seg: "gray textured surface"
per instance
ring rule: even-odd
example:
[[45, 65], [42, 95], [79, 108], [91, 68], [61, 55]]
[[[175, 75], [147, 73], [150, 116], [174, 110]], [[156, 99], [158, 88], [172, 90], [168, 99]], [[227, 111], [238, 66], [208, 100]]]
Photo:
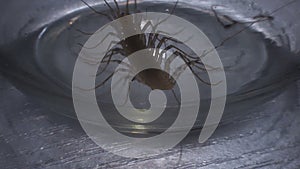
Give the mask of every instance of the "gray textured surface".
[[125, 159], [106, 152], [102, 150], [88, 138], [82, 130], [78, 122], [56, 114], [46, 109], [41, 107], [29, 98], [25, 96], [16, 89], [2, 77], [0, 77], [0, 164], [1, 168], [41, 168], [45, 169], [56, 168], [173, 168], [222, 168], [226, 169], [231, 168], [275, 168], [296, 169], [300, 167], [300, 136], [299, 132], [300, 122], [299, 106], [300, 82], [293, 84], [286, 89], [281, 95], [266, 103], [253, 108], [248, 115], [227, 125], [219, 127], [213, 137], [209, 141], [202, 145], [196, 143], [193, 134], [186, 139], [181, 145], [167, 153], [150, 159]]

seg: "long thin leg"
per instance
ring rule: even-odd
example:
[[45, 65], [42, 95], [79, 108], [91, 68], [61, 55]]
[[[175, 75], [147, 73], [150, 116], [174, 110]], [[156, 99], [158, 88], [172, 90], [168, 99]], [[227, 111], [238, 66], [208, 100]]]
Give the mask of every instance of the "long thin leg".
[[115, 13], [114, 10], [107, 1], [108, 0], [104, 0], [105, 4], [107, 5], [110, 10], [111, 15], [116, 19], [118, 17]]
[[76, 29], [76, 31], [84, 35], [90, 36], [94, 34], [94, 33], [85, 32], [85, 31], [78, 29]]
[[94, 46], [92, 47], [87, 47], [81, 46], [84, 47], [86, 49], [93, 49], [97, 47], [103, 43], [109, 36], [111, 36], [119, 38], [117, 34], [112, 32], [109, 33], [98, 43]]
[[[207, 71], [215, 71], [222, 70], [222, 69], [218, 67], [214, 67], [210, 65], [205, 64], [198, 60], [194, 61], [191, 61], [191, 64], [200, 70]], [[205, 66], [203, 67], [200, 66]]]
[[173, 88], [172, 90], [171, 90], [173, 95], [175, 99], [178, 104], [178, 106], [180, 106], [180, 102]]
[[[254, 21], [244, 22], [238, 22], [234, 21], [230, 18], [226, 16], [222, 16], [224, 17], [231, 22], [233, 23], [229, 25], [224, 25], [224, 24], [219, 17], [219, 16], [215, 10], [213, 9], [217, 6], [215, 4], [213, 7], [212, 5], [212, 10], [214, 13], [219, 23], [220, 23], [226, 28], [233, 26], [233, 25], [238, 23], [243, 24], [249, 24], [249, 25], [235, 33], [225, 39], [218, 45], [213, 49], [212, 49], [207, 53], [209, 53], [214, 50], [222, 46], [228, 41], [232, 39], [236, 36], [240, 34], [245, 31], [251, 27], [256, 23], [261, 22], [268, 20], [272, 20], [273, 18], [272, 16], [258, 15], [254, 17], [253, 16]], [[278, 8], [278, 9], [272, 12], [271, 14], [275, 13], [279, 9], [281, 9], [282, 8]], [[293, 3], [293, 2], [294, 1], [290, 2]]]
[[111, 41], [105, 52], [108, 52], [113, 49], [112, 46], [114, 46], [118, 45], [119, 42], [117, 41]]
[[188, 64], [184, 64], [182, 65], [178, 67], [177, 67], [172, 76], [173, 76], [176, 81], [181, 74], [188, 66]]
[[226, 21], [231, 22], [230, 24], [226, 24], [221, 20], [219, 15], [215, 9], [217, 7], [221, 5], [213, 5], [212, 7], [211, 5], [211, 10], [212, 10], [217, 20], [223, 27], [227, 29], [228, 28], [232, 27], [233, 25], [237, 24], [237, 22], [233, 20], [226, 16], [223, 16], [224, 19], [226, 19]]
[[212, 51], [217, 49], [221, 47], [228, 41], [232, 39], [236, 36], [240, 34], [250, 28], [254, 23], [251, 23], [251, 24], [237, 32], [230, 36], [224, 39], [224, 40], [219, 43], [219, 45], [215, 46], [216, 47], [208, 52], [209, 53]]
[[179, 2], [179, 0], [177, 0], [173, 8], [172, 9], [170, 14], [174, 14], [175, 10], [176, 9]]
[[185, 57], [179, 52], [177, 52], [175, 53], [167, 59], [166, 63], [165, 64], [165, 70], [169, 72], [170, 72], [170, 66], [171, 62], [173, 62], [177, 57], [181, 57], [184, 62], [185, 62], [185, 63], [178, 67], [176, 69], [173, 74], [174, 79], [177, 80], [177, 79], [180, 75], [191, 63], [191, 61], [187, 59], [183, 59]]
[[[123, 76], [122, 79], [127, 79], [132, 78], [134, 73], [129, 69], [127, 70], [129, 71], [124, 72], [123, 70], [124, 73], [128, 73], [127, 76]], [[112, 89], [116, 88], [115, 87], [115, 85], [119, 84], [120, 79], [121, 80], [120, 78], [117, 82], [117, 84], [116, 82], [113, 86], [112, 84]], [[125, 86], [125, 82], [127, 81], [124, 81], [123, 85]]]
[[[132, 68], [130, 67], [132, 66], [127, 63], [123, 62], [120, 60], [111, 60], [107, 61], [102, 61], [101, 63], [117, 63], [125, 66], [129, 69]], [[99, 74], [98, 72], [97, 76], [101, 74], [105, 71], [106, 68], [107, 70], [108, 64], [106, 64], [105, 68], [103, 68], [103, 69]]]
[[114, 55], [117, 54], [125, 55], [124, 54], [121, 48], [114, 48], [114, 50], [111, 50], [108, 52], [106, 54], [103, 58], [102, 61], [99, 61], [99, 58], [95, 57], [95, 58], [88, 56], [90, 57], [89, 59], [85, 57], [80, 57], [80, 59], [82, 59], [84, 63], [86, 63], [90, 65], [96, 65], [100, 63], [106, 59], [108, 58], [108, 59]]
[[209, 85], [213, 85], [210, 83], [205, 81], [200, 77], [198, 76], [189, 63], [189, 59], [185, 57], [182, 53], [176, 51], [175, 53], [174, 51], [174, 54], [180, 56], [185, 63], [190, 69], [194, 75], [195, 75], [197, 79], [201, 81], [203, 83]]
[[[214, 71], [221, 70], [221, 68], [216, 68], [212, 66], [202, 63], [198, 58], [197, 60], [193, 60], [188, 62], [189, 65], [192, 65], [198, 69], [202, 71]], [[170, 66], [173, 61], [179, 56], [177, 55], [172, 55], [169, 57], [168, 58], [165, 63], [164, 70], [165, 70], [169, 72], [170, 72]], [[182, 66], [186, 65], [186, 63], [183, 65]]]
[[[162, 34], [164, 34], [171, 37], [172, 36], [176, 35], [182, 32], [183, 31], [185, 30], [183, 29], [179, 30], [179, 31], [174, 33], [170, 33], [162, 31], [159, 31], [155, 32], [155, 36], [152, 32], [149, 36], [148, 41], [148, 47], [153, 46], [154, 48], [155, 41], [158, 40], [159, 40], [161, 44], [160, 44], [155, 48], [160, 48], [162, 45], [162, 43], [165, 43], [167, 39], [163, 40], [165, 39], [159, 39], [158, 37]], [[178, 43], [182, 43], [178, 41], [174, 39], [175, 42]]]
[[[124, 101], [123, 105], [124, 105], [128, 102], [131, 88], [130, 83], [128, 86], [128, 90], [126, 95], [126, 99]], [[130, 76], [129, 75], [129, 77], [130, 77]]]
[[173, 61], [179, 56], [177, 55], [171, 55], [171, 57], [170, 55], [166, 61], [165, 60], [164, 70], [168, 72], [170, 72], [170, 66]]
[[[272, 20], [273, 18], [272, 16], [260, 15], [254, 16], [253, 19], [254, 19], [253, 21], [241, 22], [236, 21], [225, 15], [220, 16], [215, 9], [217, 7], [222, 5], [213, 5], [212, 7], [211, 5], [211, 10], [212, 10], [218, 22], [225, 28], [226, 28], [226, 29], [231, 27], [237, 24], [250, 24], [264, 21], [268, 20]], [[230, 22], [229, 24], [225, 24], [224, 22], [225, 21], [229, 22]], [[221, 16], [222, 17], [224, 21], [223, 22], [221, 19]]]
[[152, 32], [154, 27], [151, 21], [147, 21], [147, 22], [144, 26], [141, 31], [143, 34], [150, 26], [152, 28]]
[[[112, 59], [112, 56], [118, 53], [121, 53], [122, 49], [116, 50], [117, 49], [113, 50], [110, 52], [109, 53], [111, 54], [108, 54], [105, 56], [101, 62], [104, 63], [105, 61], [106, 64], [102, 71], [101, 72], [97, 74], [97, 76], [101, 74], [106, 70], [110, 63]], [[105, 59], [108, 58], [108, 59], [106, 62]]]
[[[156, 57], [160, 64], [162, 61], [163, 56], [162, 58], [162, 56], [168, 51], [163, 50], [160, 54], [160, 50], [162, 49], [160, 49], [163, 44], [167, 45], [166, 44], [166, 41], [170, 40], [168, 39], [173, 39], [171, 38], [165, 37], [161, 39], [159, 39], [160, 42], [159, 43], [155, 48], [156, 52], [155, 50], [155, 59]], [[154, 47], [155, 43], [156, 38], [157, 39], [159, 38], [157, 38], [159, 34], [156, 34], [152, 40], [151, 43]], [[180, 43], [179, 40], [178, 42]], [[166, 46], [165, 48], [167, 48]]]
[[[131, 69], [119, 69], [115, 72], [113, 73], [115, 73], [119, 71], [125, 72], [129, 74], [128, 75], [124, 77], [121, 78], [123, 79], [119, 79], [115, 85], [112, 86], [111, 85], [112, 89], [116, 87], [114, 86], [117, 84], [119, 84], [120, 80], [124, 79], [128, 78], [127, 79], [132, 77], [133, 75], [133, 71], [132, 73]], [[125, 105], [128, 101], [131, 88], [130, 83], [128, 86], [128, 90], [126, 95], [126, 99], [124, 101], [123, 105]], [[125, 87], [125, 81], [126, 83], [125, 79], [123, 84]], [[106, 80], [106, 83], [108, 80], [110, 79]]]
[[[154, 27], [156, 29], [158, 25], [164, 22], [170, 18], [173, 14], [174, 13], [177, 6], [179, 2], [179, 0], [177, 0], [174, 6], [171, 11], [169, 16], [164, 19], [163, 19], [157, 23]], [[159, 17], [158, 20], [160, 19]]]
[[[164, 19], [160, 21], [159, 22], [159, 17], [158, 19], [158, 23], [155, 25], [154, 25], [149, 21], [146, 23], [142, 30], [142, 32], [145, 32], [148, 28], [150, 25], [152, 29], [152, 31], [155, 31], [158, 25], [164, 22], [171, 17], [171, 16], [174, 12], [176, 7], [177, 7], [179, 0], [177, 0], [176, 3], [173, 8], [169, 16]], [[146, 12], [147, 14], [147, 9]]]
[[121, 13], [120, 10], [118, 3], [116, 0], [114, 0], [115, 5], [117, 10], [117, 15], [120, 16], [121, 16], [120, 13]]
[[112, 22], [113, 18], [107, 14], [101, 12], [96, 10], [96, 9], [89, 5], [88, 3], [83, 0], [81, 0], [83, 3], [95, 13], [106, 17], [110, 20], [111, 20]]
[[[128, 67], [129, 69], [131, 66], [131, 65], [122, 61], [123, 60], [119, 60], [115, 59], [117, 60], [110, 60], [110, 62], [112, 62], [116, 63], [121, 64]], [[109, 61], [103, 61], [100, 63], [106, 63]]]
[[194, 59], [199, 59], [199, 57], [198, 56], [194, 57], [186, 53], [186, 52], [179, 48], [173, 45], [170, 45], [164, 49], [163, 50], [161, 53], [161, 54], [165, 53], [169, 50], [172, 49], [176, 49], [176, 51], [178, 51], [184, 55], [185, 55], [189, 58]]
[[[123, 68], [119, 68], [119, 69], [110, 74], [104, 81], [97, 85], [96, 84], [95, 90], [96, 89], [102, 86], [113, 77], [114, 74], [120, 71], [124, 72], [128, 72], [130, 70]], [[94, 89], [90, 89], [93, 90], [94, 90]]]
[[272, 11], [270, 14], [271, 15], [278, 12], [280, 10], [298, 1], [299, 0], [293, 0], [280, 7]]
[[180, 148], [179, 157], [177, 162], [174, 168], [174, 169], [179, 167], [179, 165], [182, 159], [183, 153], [183, 148], [182, 144], [180, 144]]
[[126, 5], [126, 15], [127, 15], [131, 14], [129, 12], [129, 0], [127, 0]]
[[130, 70], [123, 68], [119, 68], [121, 69], [116, 70], [112, 73], [106, 78], [105, 79], [104, 81], [103, 81], [99, 84], [94, 87], [96, 88], [86, 89], [76, 87], [79, 89], [85, 91], [91, 91], [96, 89], [102, 86], [113, 77], [114, 74], [118, 72], [130, 72]]
[[134, 0], [134, 6], [135, 12], [138, 12], [138, 9], [137, 0]]

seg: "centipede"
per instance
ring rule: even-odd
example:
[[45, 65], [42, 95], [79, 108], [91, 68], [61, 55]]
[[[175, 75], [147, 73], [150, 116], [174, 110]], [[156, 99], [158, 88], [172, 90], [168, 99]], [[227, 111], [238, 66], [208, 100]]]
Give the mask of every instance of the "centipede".
[[[139, 73], [138, 75], [134, 77], [134, 80], [147, 86], [153, 90], [157, 89], [162, 90], [171, 90], [175, 96], [174, 87], [176, 84], [176, 77], [180, 76], [180, 72], [187, 68], [190, 68], [199, 81], [207, 85], [212, 85], [203, 79], [197, 74], [195, 69], [205, 71], [205, 66], [209, 67], [208, 65], [204, 65], [199, 58], [193, 56], [182, 49], [180, 47], [184, 42], [177, 41], [171, 37], [162, 36], [159, 33], [155, 34], [148, 34], [144, 33], [133, 36], [112, 45], [118, 46], [106, 52], [105, 56], [101, 62], [103, 66], [101, 70], [97, 75], [101, 75], [111, 63], [124, 64], [121, 59], [114, 58], [115, 55], [119, 54], [124, 57], [124, 58], [137, 51], [144, 49], [157, 49], [152, 51], [153, 59], [159, 66], [163, 61], [166, 69], [168, 69], [175, 58], [179, 58], [183, 60], [184, 64], [180, 66], [179, 65], [172, 76], [164, 71], [156, 69], [148, 69]], [[122, 10], [119, 3], [115, 0], [113, 4], [108, 3], [108, 0], [103, 0], [109, 9], [109, 14], [98, 11], [86, 2], [82, 0], [83, 3], [95, 13], [105, 17], [111, 21], [115, 20], [119, 18], [140, 12], [137, 0], [132, 1], [130, 0], [126, 0], [125, 9]], [[165, 18], [155, 25], [154, 25], [149, 21], [146, 23], [136, 22], [126, 25], [132, 25], [131, 29], [137, 30], [141, 32], [145, 32], [146, 29], [151, 29], [155, 30], [158, 25], [169, 18]], [[112, 72], [111, 74], [95, 87], [99, 88], [112, 78], [115, 72]], [[163, 59], [164, 54], [172, 49], [173, 56], [166, 59]], [[174, 14], [179, 1], [175, 1], [173, 7], [170, 11], [170, 15]], [[92, 35], [88, 33], [82, 30], [77, 30], [84, 35]], [[101, 39], [97, 45], [101, 44], [106, 39]], [[130, 4], [133, 4], [133, 9], [130, 9]], [[120, 36], [115, 34], [109, 34], [112, 36]], [[123, 33], [122, 30], [117, 33]], [[89, 47], [94, 49], [95, 46]], [[123, 71], [129, 71], [127, 70], [120, 70]]]
[[[116, 55], [120, 55], [124, 58], [137, 51], [149, 48], [153, 49], [153, 59], [159, 66], [163, 61], [166, 69], [168, 69], [175, 58], [179, 58], [185, 63], [177, 68], [172, 76], [164, 71], [156, 69], [151, 69], [145, 70], [136, 75], [133, 80], [145, 85], [149, 87], [153, 90], [157, 89], [162, 90], [171, 90], [176, 98], [174, 89], [176, 82], [176, 77], [179, 77], [182, 71], [189, 68], [197, 79], [202, 83], [206, 85], [216, 85], [218, 84], [213, 84], [205, 80], [199, 75], [198, 71], [209, 71], [218, 70], [219, 68], [212, 67], [203, 63], [199, 57], [195, 57], [180, 47], [185, 44], [171, 37], [161, 36], [158, 31], [156, 34], [148, 34], [144, 33], [130, 37], [119, 42], [110, 42], [114, 47], [106, 52], [105, 56], [100, 62], [102, 67], [97, 76], [101, 76], [106, 71], [110, 64], [114, 63], [127, 65], [128, 69], [116, 70], [119, 71], [129, 71], [131, 64], [123, 63], [119, 57], [115, 57]], [[205, 51], [201, 57], [205, 57], [210, 52], [217, 49], [236, 36], [248, 29], [256, 23], [272, 20], [275, 18], [271, 15], [279, 11], [281, 9], [295, 2], [297, 0], [293, 0], [285, 5], [278, 8], [268, 14], [261, 14], [253, 17], [253, 20], [248, 22], [238, 22], [225, 15], [221, 15], [216, 12], [215, 8], [221, 5], [215, 5], [211, 6], [211, 11], [218, 21], [225, 29], [229, 29], [238, 24], [249, 24], [239, 31], [229, 36], [218, 44], [212, 49]], [[108, 9], [109, 12], [105, 13], [98, 10], [85, 1], [81, 0], [81, 2], [93, 12], [102, 17], [106, 17], [109, 21], [113, 21], [122, 17], [141, 12], [137, 0], [128, 0], [121, 2], [114, 0], [111, 2], [103, 0]], [[150, 21], [146, 23], [137, 22], [132, 20], [132, 23], [126, 25], [132, 25], [131, 29], [138, 30], [143, 33], [148, 28], [155, 30], [158, 25], [168, 19], [167, 17], [155, 25], [154, 26]], [[116, 72], [113, 72], [106, 77], [103, 81], [96, 85], [96, 89], [101, 87], [111, 79]], [[170, 16], [174, 14], [180, 2], [178, 0], [174, 2], [173, 8], [169, 12]], [[163, 59], [165, 52], [172, 50], [173, 56], [166, 59]], [[119, 37], [123, 33], [121, 28], [117, 34], [110, 33], [108, 36], [114, 36]], [[84, 35], [91, 36], [93, 33], [86, 32], [82, 30], [77, 29], [77, 31]], [[98, 45], [100, 45], [105, 39], [100, 39]], [[91, 49], [97, 47], [91, 45]], [[82, 47], [82, 44], [77, 44]]]

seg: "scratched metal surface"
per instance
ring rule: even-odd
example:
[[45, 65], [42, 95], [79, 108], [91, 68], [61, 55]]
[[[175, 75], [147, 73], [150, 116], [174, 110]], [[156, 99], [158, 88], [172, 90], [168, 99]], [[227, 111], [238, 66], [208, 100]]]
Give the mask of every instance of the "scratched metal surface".
[[238, 121], [219, 127], [213, 137], [203, 145], [195, 143], [197, 132], [191, 135], [177, 147], [164, 154], [148, 159], [128, 159], [116, 156], [110, 153], [104, 151], [91, 141], [82, 130], [78, 122], [51, 112], [35, 103], [30, 97], [24, 95], [20, 92], [2, 77], [0, 78], [0, 166], [5, 169], [20, 168], [41, 168], [46, 169], [69, 168], [135, 168], [198, 168], [202, 169], [221, 168], [275, 168], [296, 169], [300, 168], [300, 135], [299, 131], [300, 123], [300, 102], [299, 98], [300, 94], [300, 82], [288, 86], [279, 96], [264, 104], [256, 107], [251, 110], [248, 116], [244, 117]]

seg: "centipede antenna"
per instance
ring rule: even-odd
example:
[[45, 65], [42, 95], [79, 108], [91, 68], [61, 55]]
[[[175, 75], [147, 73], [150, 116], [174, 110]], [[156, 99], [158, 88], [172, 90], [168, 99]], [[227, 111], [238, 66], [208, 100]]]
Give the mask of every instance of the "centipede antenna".
[[110, 20], [114, 20], [111, 18], [112, 17], [106, 14], [96, 10], [96, 9], [91, 6], [86, 2], [83, 0], [81, 0], [87, 7], [91, 9], [94, 13], [105, 16], [106, 17]]
[[252, 23], [246, 27], [237, 32], [223, 40], [220, 44], [216, 46], [213, 50], [217, 49], [224, 45], [224, 43], [232, 39], [236, 36], [245, 31], [255, 24], [255, 22]]
[[219, 14], [217, 12], [214, 8], [219, 6], [221, 5], [212, 5], [211, 8], [212, 12], [213, 10], [214, 15], [219, 23], [225, 28], [226, 28], [226, 29], [231, 27], [236, 24], [237, 24], [237, 22], [226, 16], [223, 16], [224, 18], [233, 23], [229, 24], [225, 24], [219, 17]]
[[291, 0], [291, 1], [280, 7], [272, 11], [270, 14], [271, 15], [286, 7], [296, 2], [297, 1], [299, 0]]
[[[256, 23], [259, 22], [260, 22], [264, 21], [269, 20], [274, 18], [271, 16], [267, 16], [259, 15], [255, 17], [252, 18], [257, 19], [258, 19], [258, 20], [251, 22], [247, 22], [245, 23], [249, 23], [251, 24], [237, 32], [223, 40], [222, 42], [213, 49], [208, 52], [207, 54], [216, 49], [224, 45], [224, 43], [225, 43], [233, 38], [239, 34], [245, 31]], [[272, 11], [269, 15], [271, 15], [288, 6], [294, 3], [299, 0], [293, 0], [280, 7]], [[262, 18], [263, 16], [263, 19], [259, 19], [257, 18]], [[213, 12], [215, 12], [214, 9]], [[218, 17], [217, 19], [219, 20]]]
[[120, 10], [117, 0], [114, 0], [115, 5], [117, 9], [117, 13], [119, 17], [120, 15]]
[[117, 17], [115, 13], [114, 14], [114, 10], [107, 1], [108, 0], [104, 0], [105, 4], [107, 5], [110, 10], [111, 14], [115, 17]]

